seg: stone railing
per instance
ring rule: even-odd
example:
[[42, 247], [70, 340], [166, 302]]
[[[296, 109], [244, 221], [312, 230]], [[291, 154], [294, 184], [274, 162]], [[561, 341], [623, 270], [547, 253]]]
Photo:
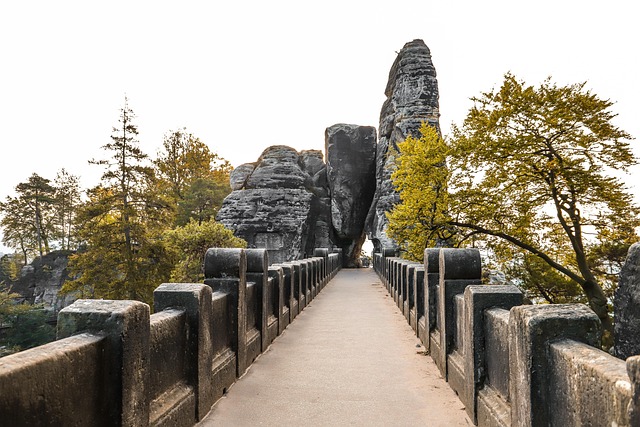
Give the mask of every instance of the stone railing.
[[125, 426], [191, 426], [204, 417], [215, 403], [255, 359], [322, 289], [341, 267], [340, 254], [318, 248], [312, 258], [269, 266], [265, 249], [222, 249], [212, 248], [205, 255], [205, 284], [162, 284], [154, 292], [154, 314], [150, 316], [150, 306], [136, 301], [78, 300], [58, 314], [57, 341], [0, 359], [0, 424], [15, 426], [58, 425]]
[[516, 287], [507, 285], [481, 285], [481, 262], [479, 252], [474, 249], [425, 249], [424, 263], [417, 263], [398, 258], [393, 251], [383, 249], [382, 253], [374, 254], [374, 267], [392, 297], [430, 354], [441, 373], [464, 404], [470, 418], [479, 426], [571, 426], [579, 425], [640, 426], [640, 356], [634, 356], [622, 361], [600, 350], [601, 328], [599, 319], [587, 306], [580, 304], [546, 305], [522, 305], [522, 294]]

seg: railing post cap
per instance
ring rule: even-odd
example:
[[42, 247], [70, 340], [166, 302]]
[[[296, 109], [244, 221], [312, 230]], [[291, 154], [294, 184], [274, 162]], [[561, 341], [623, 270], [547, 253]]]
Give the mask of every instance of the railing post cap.
[[204, 267], [205, 278], [209, 279], [216, 278], [240, 278], [247, 269], [247, 256], [244, 248], [210, 248], [205, 252]]

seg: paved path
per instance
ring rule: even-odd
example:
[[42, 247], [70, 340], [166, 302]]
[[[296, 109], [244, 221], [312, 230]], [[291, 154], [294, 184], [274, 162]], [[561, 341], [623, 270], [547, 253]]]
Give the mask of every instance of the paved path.
[[417, 338], [375, 274], [371, 269], [350, 269], [341, 271], [294, 321], [253, 364], [248, 371], [213, 408], [199, 426], [282, 426], [286, 425], [341, 426], [472, 426], [462, 403], [441, 377], [431, 358], [418, 352], [424, 351]]

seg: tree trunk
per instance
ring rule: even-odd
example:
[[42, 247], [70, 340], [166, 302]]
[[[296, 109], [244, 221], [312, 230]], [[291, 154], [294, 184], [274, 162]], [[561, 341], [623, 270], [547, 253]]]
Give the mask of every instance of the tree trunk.
[[36, 233], [39, 252], [41, 259], [43, 255], [42, 238], [41, 224], [40, 215], [40, 209], [36, 199], [35, 210], [35, 217]]
[[581, 285], [589, 302], [590, 307], [600, 319], [605, 333], [603, 336], [603, 346], [608, 347], [612, 344], [613, 332], [613, 323], [608, 310], [607, 299], [601, 287], [595, 281], [587, 281]]

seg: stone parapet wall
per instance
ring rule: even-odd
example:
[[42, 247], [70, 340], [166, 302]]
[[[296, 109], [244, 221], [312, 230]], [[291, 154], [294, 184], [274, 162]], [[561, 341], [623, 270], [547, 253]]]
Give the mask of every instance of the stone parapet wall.
[[601, 328], [599, 319], [587, 306], [580, 304], [546, 305], [522, 305], [523, 297], [517, 287], [506, 285], [481, 285], [480, 255], [476, 249], [425, 249], [424, 266], [418, 266], [397, 256], [396, 250], [383, 248], [381, 252], [374, 254], [373, 265], [388, 291], [435, 362], [444, 378], [456, 392], [474, 423], [479, 426], [603, 425], [640, 426], [640, 355], [620, 360], [600, 350]]
[[61, 311], [58, 318], [57, 341], [0, 359], [0, 424], [14, 426], [62, 425], [123, 426], [192, 426], [204, 417], [215, 403], [298, 314], [324, 287], [342, 266], [342, 254], [317, 249], [313, 258], [269, 266], [266, 250], [225, 249], [211, 248], [205, 256], [205, 284], [172, 283], [160, 285], [154, 292], [154, 314], [150, 316], [150, 306], [136, 301], [80, 300]]

